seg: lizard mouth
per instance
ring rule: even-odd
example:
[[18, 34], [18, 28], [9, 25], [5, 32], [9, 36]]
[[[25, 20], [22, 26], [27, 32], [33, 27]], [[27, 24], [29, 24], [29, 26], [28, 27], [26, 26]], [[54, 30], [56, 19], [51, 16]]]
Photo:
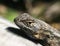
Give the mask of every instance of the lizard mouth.
[[[28, 21], [26, 22], [26, 20], [19, 20], [19, 18], [15, 18], [14, 21], [17, 26], [21, 28], [26, 28], [32, 31], [33, 32], [35, 32], [40, 29], [39, 28], [40, 25], [38, 25], [34, 22], [32, 21], [34, 20]], [[25, 22], [24, 22], [24, 21], [25, 21]]]
[[[30, 31], [32, 33], [33, 32], [31, 28], [27, 26], [22, 22], [18, 21], [17, 17], [16, 19], [15, 17], [14, 21], [17, 26], [26, 31], [26, 32]], [[28, 30], [28, 31], [27, 31], [27, 30]]]
[[33, 18], [32, 20], [31, 17], [27, 16], [18, 16], [20, 17], [16, 17], [14, 20], [15, 24], [21, 29], [28, 35], [32, 37], [33, 38], [37, 38], [33, 35], [37, 35], [39, 33], [37, 32], [40, 28], [39, 29], [40, 26], [38, 22], [38, 21]]
[[33, 38], [35, 38], [34, 35], [37, 34], [37, 33], [33, 31], [30, 27], [26, 26], [23, 22], [16, 21], [19, 19], [15, 18], [14, 21], [17, 26], [21, 28], [19, 29], [21, 29], [28, 35]]

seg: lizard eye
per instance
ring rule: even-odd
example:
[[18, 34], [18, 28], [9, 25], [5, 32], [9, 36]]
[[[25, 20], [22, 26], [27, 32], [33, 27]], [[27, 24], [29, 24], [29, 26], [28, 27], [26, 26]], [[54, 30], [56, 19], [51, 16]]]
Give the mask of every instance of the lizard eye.
[[30, 25], [32, 22], [29, 22]]

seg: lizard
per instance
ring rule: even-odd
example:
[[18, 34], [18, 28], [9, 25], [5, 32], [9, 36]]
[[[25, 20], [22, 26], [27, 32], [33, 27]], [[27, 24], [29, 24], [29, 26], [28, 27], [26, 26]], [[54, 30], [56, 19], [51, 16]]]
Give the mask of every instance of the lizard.
[[49, 45], [44, 45], [47, 46], [60, 46], [60, 32], [56, 29], [51, 26], [45, 22], [41, 20], [35, 18], [31, 16], [27, 13], [24, 13], [18, 16], [14, 19], [15, 24], [21, 29], [25, 31], [23, 32], [26, 32], [26, 34], [34, 38], [43, 40], [44, 38], [46, 40]]

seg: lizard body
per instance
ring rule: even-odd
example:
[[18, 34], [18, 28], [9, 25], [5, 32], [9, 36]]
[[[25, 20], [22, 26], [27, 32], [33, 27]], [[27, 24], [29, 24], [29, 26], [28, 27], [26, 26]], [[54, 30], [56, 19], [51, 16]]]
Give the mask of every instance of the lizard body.
[[16, 24], [18, 26], [22, 29], [29, 35], [37, 39], [43, 39], [41, 40], [45, 39], [46, 39], [46, 40], [49, 45], [47, 46], [60, 46], [59, 42], [60, 44], [60, 32], [56, 29], [52, 27], [43, 21], [38, 19], [36, 19], [30, 16], [29, 14], [25, 13], [15, 18], [14, 21]]

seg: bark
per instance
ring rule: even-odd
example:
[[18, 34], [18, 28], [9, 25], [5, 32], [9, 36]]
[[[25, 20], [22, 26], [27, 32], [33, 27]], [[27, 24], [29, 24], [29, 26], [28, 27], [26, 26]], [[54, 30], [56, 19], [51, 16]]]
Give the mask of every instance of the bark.
[[[16, 35], [20, 33], [16, 33], [19, 31], [20, 31], [18, 27], [14, 24], [5, 19], [4, 19], [0, 17], [0, 46], [43, 46], [40, 44], [36, 44], [33, 42], [25, 38], [20, 35]], [[22, 31], [21, 33], [23, 34]], [[8, 31], [7, 29], [8, 27]], [[14, 30], [14, 34], [13, 32]], [[10, 28], [9, 29], [9, 27], [10, 27]]]

